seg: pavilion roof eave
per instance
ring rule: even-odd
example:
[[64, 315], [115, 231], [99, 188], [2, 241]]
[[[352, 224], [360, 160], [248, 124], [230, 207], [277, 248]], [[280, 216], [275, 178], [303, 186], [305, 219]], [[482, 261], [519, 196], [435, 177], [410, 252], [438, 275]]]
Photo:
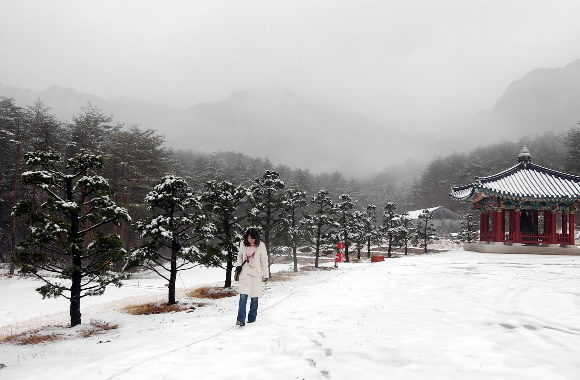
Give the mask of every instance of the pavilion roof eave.
[[490, 189], [477, 186], [473, 184], [469, 186], [455, 187], [449, 195], [454, 199], [461, 202], [477, 202], [483, 198], [496, 197], [513, 200], [517, 200], [519, 202], [532, 202], [567, 203], [580, 202], [580, 199], [558, 196], [535, 196], [528, 194], [514, 194], [503, 191], [495, 191]]

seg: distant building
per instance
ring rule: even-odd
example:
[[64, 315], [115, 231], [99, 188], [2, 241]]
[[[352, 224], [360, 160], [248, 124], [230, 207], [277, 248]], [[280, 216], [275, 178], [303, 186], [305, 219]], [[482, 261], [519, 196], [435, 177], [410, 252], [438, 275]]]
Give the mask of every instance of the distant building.
[[[452, 233], [459, 233], [461, 226], [461, 217], [457, 214], [447, 208], [440, 206], [434, 207], [426, 209], [433, 214], [433, 218], [430, 223], [433, 224], [433, 228], [435, 229], [437, 237], [445, 238], [449, 238]], [[424, 209], [419, 209], [406, 212], [411, 220], [416, 223], [420, 215]]]

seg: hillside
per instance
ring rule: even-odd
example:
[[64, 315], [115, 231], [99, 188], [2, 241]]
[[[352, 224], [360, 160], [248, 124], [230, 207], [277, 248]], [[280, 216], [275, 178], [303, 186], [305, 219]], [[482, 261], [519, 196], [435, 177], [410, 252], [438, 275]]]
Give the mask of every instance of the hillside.
[[[146, 104], [122, 98], [105, 99], [68, 88], [53, 86], [39, 92], [0, 85], [0, 95], [13, 98], [21, 105], [31, 104], [40, 98], [62, 120], [68, 120], [89, 102], [113, 116], [115, 121], [155, 130], [164, 135], [168, 146], [173, 149], [207, 153], [222, 151], [240, 152], [254, 158], [268, 158], [271, 162], [318, 173], [338, 171], [348, 177], [367, 178], [410, 159], [420, 162], [426, 162], [453, 151], [465, 151], [490, 144], [540, 135], [550, 131], [559, 132], [566, 131], [580, 121], [580, 59], [562, 68], [539, 68], [510, 83], [491, 111], [482, 111], [450, 131], [429, 126], [402, 126], [370, 120], [361, 115], [315, 100], [286, 89], [257, 89], [238, 91], [217, 102], [196, 104], [188, 109], [180, 109], [157, 105]], [[418, 103], [417, 112], [422, 108]]]
[[309, 169], [315, 173], [339, 171], [348, 176], [361, 176], [374, 174], [410, 155], [415, 157], [426, 150], [420, 148], [420, 141], [428, 141], [427, 137], [415, 137], [413, 146], [393, 142], [408, 141], [413, 137], [412, 131], [400, 130], [391, 125], [381, 124], [307, 98], [287, 90], [259, 89], [235, 92], [220, 102], [208, 104], [197, 104], [186, 110], [140, 103], [124, 99], [104, 99], [68, 88], [54, 86], [39, 92], [0, 85], [0, 95], [14, 98], [19, 105], [28, 105], [40, 98], [61, 120], [68, 120], [89, 102], [114, 117], [115, 121], [128, 124], [137, 124], [144, 128], [153, 129], [165, 136], [167, 145], [175, 150], [189, 150], [207, 153], [222, 151], [241, 152], [256, 158], [266, 158], [275, 163], [297, 168]]
[[580, 59], [562, 68], [543, 68], [532, 71], [509, 85], [497, 102], [491, 114], [491, 126], [496, 130], [501, 130], [503, 135], [508, 138], [517, 138], [527, 135], [535, 135], [550, 131], [560, 132], [568, 130], [580, 121]]

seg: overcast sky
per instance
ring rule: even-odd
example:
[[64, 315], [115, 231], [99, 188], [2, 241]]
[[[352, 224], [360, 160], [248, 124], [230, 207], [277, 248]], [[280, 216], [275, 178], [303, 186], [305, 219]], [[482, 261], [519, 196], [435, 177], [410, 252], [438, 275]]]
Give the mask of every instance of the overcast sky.
[[235, 90], [262, 87], [289, 88], [376, 119], [425, 121], [436, 120], [440, 123], [491, 108], [510, 82], [539, 67], [561, 67], [580, 58], [580, 0], [361, 0], [156, 0], [0, 0], [0, 83], [39, 91], [53, 84], [103, 97], [126, 97], [185, 108], [200, 102], [218, 102]]

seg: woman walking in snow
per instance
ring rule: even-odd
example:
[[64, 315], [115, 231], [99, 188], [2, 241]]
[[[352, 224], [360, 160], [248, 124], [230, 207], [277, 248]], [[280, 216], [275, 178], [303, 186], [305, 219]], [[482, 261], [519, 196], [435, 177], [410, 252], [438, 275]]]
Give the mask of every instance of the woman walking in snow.
[[241, 272], [239, 276], [239, 290], [240, 296], [237, 320], [236, 324], [240, 326], [244, 326], [246, 317], [246, 308], [248, 296], [251, 298], [250, 305], [250, 309], [248, 313], [248, 323], [253, 323], [256, 319], [258, 307], [258, 297], [261, 296], [262, 288], [262, 281], [266, 281], [269, 277], [269, 272], [268, 257], [265, 244], [261, 242], [258, 230], [254, 228], [248, 228], [245, 233], [240, 245], [236, 265], [236, 270], [241, 267]]

